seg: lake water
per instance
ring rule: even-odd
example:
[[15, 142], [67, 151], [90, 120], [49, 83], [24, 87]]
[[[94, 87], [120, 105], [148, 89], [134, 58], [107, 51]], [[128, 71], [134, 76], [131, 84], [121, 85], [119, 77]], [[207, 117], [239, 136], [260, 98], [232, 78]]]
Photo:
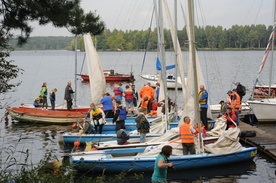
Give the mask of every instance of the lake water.
[[[21, 68], [25, 70], [24, 74], [19, 76], [17, 80], [22, 81], [22, 84], [14, 91], [1, 96], [1, 101], [2, 105], [17, 106], [22, 103], [32, 103], [34, 98], [38, 95], [43, 82], [47, 82], [49, 91], [54, 88], [58, 89], [56, 94], [57, 104], [64, 103], [63, 97], [65, 87], [68, 81], [72, 81], [73, 89], [75, 86], [74, 80], [75, 64], [74, 52], [66, 51], [16, 51], [11, 53], [11, 59]], [[0, 132], [0, 163], [3, 169], [9, 162], [9, 157], [15, 157], [17, 162], [24, 162], [25, 157], [23, 152], [29, 151], [29, 156], [28, 163], [32, 162], [35, 166], [46, 152], [51, 152], [59, 157], [70, 150], [64, 148], [63, 144], [59, 142], [62, 133], [70, 129], [70, 125], [61, 126], [59, 125], [52, 125], [48, 126], [35, 124], [23, 124], [16, 122], [4, 122], [3, 117]], [[226, 92], [235, 87], [232, 83], [238, 81], [250, 89], [256, 77], [263, 54], [263, 51], [223, 51], [219, 52], [199, 52], [199, 56], [205, 81], [206, 88], [209, 92], [211, 104], [216, 104], [221, 100], [226, 98]], [[173, 182], [188, 182], [192, 181], [213, 182], [276, 182], [275, 174], [276, 164], [258, 153], [253, 162], [249, 162], [221, 167], [217, 167], [200, 170], [183, 171], [169, 172], [168, 177]], [[113, 69], [118, 73], [128, 73], [132, 70], [136, 79], [135, 84], [138, 90], [147, 82], [139, 77], [142, 65], [144, 52], [100, 52], [99, 54], [103, 65], [103, 69]], [[89, 105], [90, 101], [90, 93], [88, 84], [80, 81], [79, 79], [76, 83], [77, 87], [77, 104], [85, 105]], [[155, 73], [155, 65], [156, 53], [150, 52], [147, 57], [143, 71], [143, 73]], [[260, 124], [258, 127], [268, 132], [276, 135], [275, 124], [267, 125]], [[84, 52], [78, 52], [78, 74], [83, 64]], [[168, 64], [173, 64], [175, 55], [171, 52], [166, 54], [166, 59]], [[169, 90], [168, 95], [174, 99], [176, 95], [173, 90]], [[178, 97], [177, 102], [181, 107], [182, 98]], [[183, 51], [184, 59], [187, 60], [187, 53]], [[112, 91], [113, 85], [109, 85], [107, 90]], [[3, 108], [0, 113], [2, 118], [5, 111]], [[251, 95], [247, 93], [245, 100]], [[84, 63], [84, 72], [86, 72], [86, 67]], [[267, 81], [265, 76], [262, 81]], [[20, 165], [13, 167], [15, 170]], [[178, 96], [182, 93], [178, 91]]]

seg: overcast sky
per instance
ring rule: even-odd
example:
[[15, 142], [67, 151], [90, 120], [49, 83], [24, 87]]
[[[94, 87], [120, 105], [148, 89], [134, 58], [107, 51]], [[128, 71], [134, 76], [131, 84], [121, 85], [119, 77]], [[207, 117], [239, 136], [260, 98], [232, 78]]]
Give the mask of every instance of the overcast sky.
[[[273, 7], [274, 5], [273, 0], [197, 0], [195, 6], [196, 11], [201, 15], [195, 18], [197, 23], [195, 24], [202, 26], [209, 25], [213, 25], [215, 26], [220, 25], [225, 28], [229, 28], [234, 24], [240, 25], [263, 24], [267, 26], [273, 24]], [[122, 30], [145, 30], [149, 27], [153, 6], [153, 0], [81, 0], [81, 6], [86, 13], [90, 11], [97, 13], [105, 23], [107, 28], [111, 30], [115, 29]], [[65, 29], [56, 28], [50, 25], [44, 26], [40, 26], [35, 23], [32, 23], [34, 30], [31, 36], [73, 36]], [[182, 29], [184, 23], [180, 6], [178, 6], [178, 28]], [[167, 0], [173, 17], [173, 6], [174, 0]], [[184, 5], [184, 9], [187, 5], [186, 0], [176, 0]], [[167, 27], [166, 18], [164, 18], [164, 26]], [[154, 24], [155, 26], [155, 20], [153, 20]]]

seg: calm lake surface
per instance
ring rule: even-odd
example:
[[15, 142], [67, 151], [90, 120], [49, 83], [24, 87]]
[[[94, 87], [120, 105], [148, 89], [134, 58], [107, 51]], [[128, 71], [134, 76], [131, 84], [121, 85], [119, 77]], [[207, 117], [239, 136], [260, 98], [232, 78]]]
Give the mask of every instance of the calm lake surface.
[[[57, 104], [63, 104], [64, 90], [68, 81], [72, 81], [73, 89], [75, 86], [74, 80], [75, 66], [75, 59], [74, 52], [66, 51], [16, 51], [11, 53], [11, 58], [20, 68], [24, 69], [24, 74], [19, 76], [17, 80], [22, 81], [22, 84], [14, 91], [1, 96], [1, 101], [2, 105], [18, 106], [22, 103], [32, 103], [34, 98], [39, 95], [40, 88], [43, 82], [47, 82], [49, 91], [54, 88], [58, 90], [56, 94]], [[3, 169], [12, 161], [9, 157], [14, 157], [17, 162], [24, 162], [25, 156], [23, 152], [29, 151], [29, 158], [27, 162], [36, 165], [41, 159], [46, 152], [51, 152], [60, 158], [64, 153], [71, 152], [67, 149], [59, 142], [63, 132], [69, 130], [71, 126], [52, 125], [48, 126], [35, 124], [27, 124], [15, 122], [6, 122], [1, 117], [0, 139], [0, 164]], [[244, 85], [251, 89], [259, 68], [264, 51], [221, 51], [219, 52], [198, 52], [207, 90], [209, 91], [210, 99], [210, 104], [216, 104], [221, 100], [226, 98], [226, 92], [235, 87], [232, 83], [238, 81]], [[190, 182], [194, 181], [201, 182], [276, 182], [275, 174], [276, 164], [258, 153], [253, 161], [240, 164], [230, 165], [222, 167], [216, 167], [199, 170], [179, 171], [169, 172], [168, 177], [171, 182]], [[99, 52], [102, 63], [103, 69], [113, 69], [118, 73], [128, 73], [132, 70], [136, 78], [135, 85], [138, 90], [147, 82], [139, 77], [142, 65], [144, 54], [143, 52]], [[83, 83], [80, 79], [76, 82], [77, 88], [77, 104], [84, 105], [89, 105], [90, 101], [90, 89], [88, 83]], [[155, 73], [155, 65], [156, 53], [150, 51], [147, 55], [144, 66], [143, 73]], [[260, 123], [257, 127], [276, 135], [276, 126], [273, 124], [265, 125]], [[78, 66], [77, 71], [79, 74], [83, 64], [84, 52], [78, 52]], [[166, 54], [166, 59], [168, 64], [173, 64], [175, 55], [171, 52]], [[181, 106], [182, 100], [180, 96], [182, 92], [178, 91], [177, 103]], [[175, 99], [176, 93], [170, 89], [168, 93], [171, 98]], [[114, 85], [109, 85], [107, 90], [112, 91]], [[1, 116], [4, 116], [5, 108], [0, 111]], [[183, 51], [184, 59], [187, 60], [187, 53]], [[84, 62], [83, 73], [86, 73], [86, 65]], [[146, 175], [145, 182], [148, 182], [150, 175]], [[248, 90], [245, 100], [249, 98], [250, 94]], [[265, 74], [268, 75], [267, 68], [265, 68]], [[263, 77], [263, 82], [269, 80]], [[20, 167], [19, 165], [12, 168], [16, 169]], [[171, 74], [175, 71], [169, 71]]]

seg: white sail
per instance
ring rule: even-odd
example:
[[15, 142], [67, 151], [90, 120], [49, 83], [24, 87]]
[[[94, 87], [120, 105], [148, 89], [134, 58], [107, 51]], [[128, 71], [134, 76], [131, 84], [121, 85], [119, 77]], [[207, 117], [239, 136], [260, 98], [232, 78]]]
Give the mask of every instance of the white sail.
[[102, 97], [102, 94], [106, 92], [106, 83], [102, 68], [100, 59], [98, 54], [94, 46], [93, 42], [91, 38], [91, 35], [87, 34], [86, 33], [83, 37], [84, 39], [84, 43], [85, 47], [87, 64], [88, 68], [89, 79], [90, 83], [91, 101], [97, 105]]
[[[173, 43], [174, 49], [176, 53], [177, 57], [177, 68], [179, 72], [181, 80], [182, 88], [182, 92], [184, 98], [185, 96], [186, 90], [186, 82], [184, 68], [182, 52], [180, 47], [179, 40], [177, 39], [173, 39], [178, 36], [174, 33], [176, 32], [173, 23], [168, 6], [167, 1], [168, 0], [164, 0], [164, 6], [167, 18], [169, 25], [170, 30]], [[185, 102], [185, 97], [184, 99]], [[184, 107], [183, 105], [182, 107]]]

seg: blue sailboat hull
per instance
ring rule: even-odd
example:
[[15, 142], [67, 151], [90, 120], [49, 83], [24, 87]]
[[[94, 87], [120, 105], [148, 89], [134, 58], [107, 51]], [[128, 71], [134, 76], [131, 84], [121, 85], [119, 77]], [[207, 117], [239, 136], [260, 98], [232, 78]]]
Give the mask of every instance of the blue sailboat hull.
[[[71, 160], [77, 170], [82, 171], [103, 171], [103, 170], [111, 172], [126, 171], [130, 170], [137, 171], [153, 171], [156, 156], [145, 156], [117, 157], [113, 158], [108, 152], [105, 152], [101, 155], [87, 155], [71, 156]], [[224, 154], [206, 154], [190, 155], [172, 156], [169, 158], [170, 162], [173, 162], [175, 170], [179, 170], [214, 166], [223, 165], [229, 163], [235, 163], [250, 160], [252, 160], [257, 152], [256, 147], [249, 147], [234, 153]], [[130, 151], [134, 152], [133, 150]]]

